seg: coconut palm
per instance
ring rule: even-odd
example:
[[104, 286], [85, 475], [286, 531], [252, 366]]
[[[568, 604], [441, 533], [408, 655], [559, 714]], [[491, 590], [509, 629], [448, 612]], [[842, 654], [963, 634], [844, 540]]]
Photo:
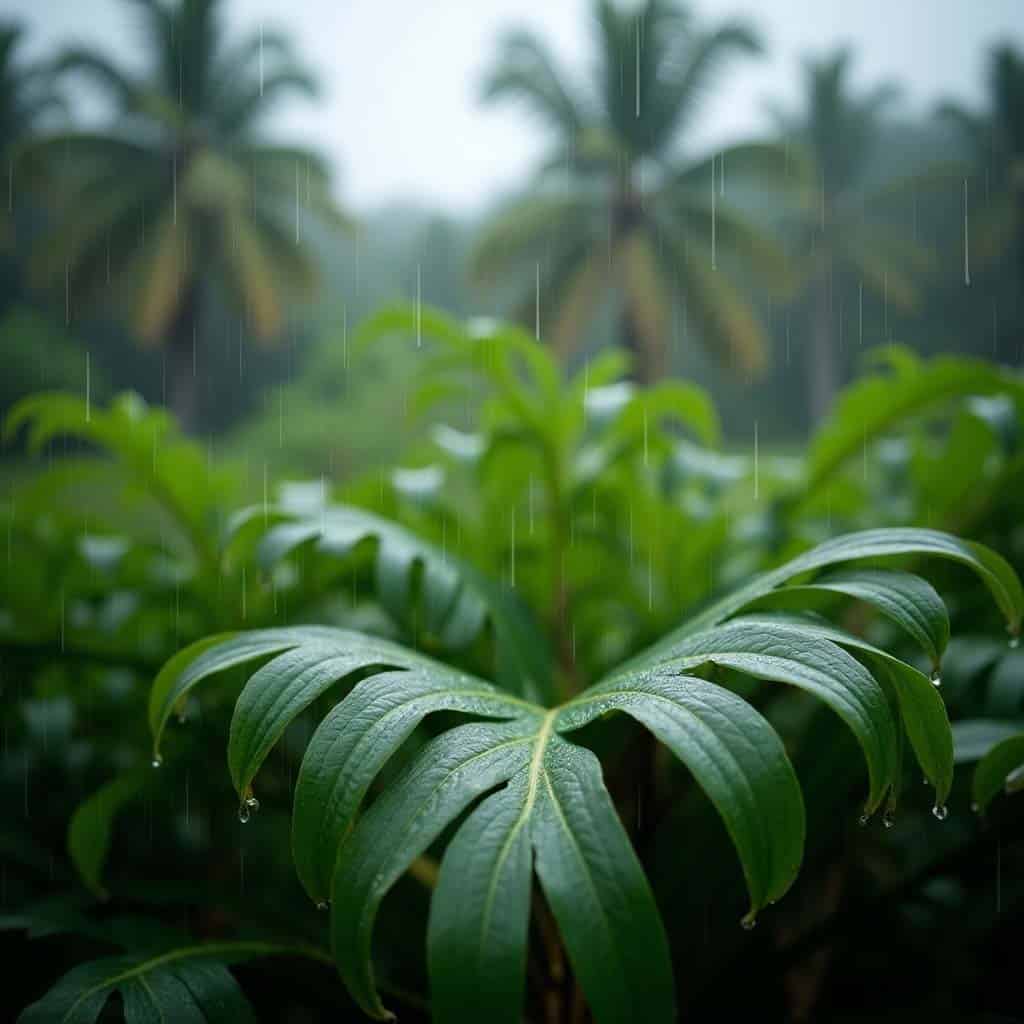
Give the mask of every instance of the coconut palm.
[[139, 77], [92, 50], [71, 49], [59, 57], [59, 71], [90, 76], [115, 102], [115, 119], [108, 131], [76, 133], [49, 140], [47, 147], [58, 154], [63, 168], [57, 227], [36, 252], [36, 268], [43, 277], [56, 278], [74, 302], [101, 296], [125, 304], [132, 327], [145, 342], [167, 346], [169, 403], [186, 427], [194, 425], [197, 398], [196, 345], [204, 311], [214, 294], [238, 311], [256, 339], [272, 340], [281, 329], [287, 295], [309, 289], [315, 282], [315, 265], [302, 233], [309, 214], [341, 227], [348, 223], [330, 199], [327, 166], [311, 151], [266, 143], [260, 138], [261, 123], [275, 101], [290, 91], [315, 96], [315, 80], [296, 63], [286, 37], [261, 31], [232, 45], [224, 36], [220, 0], [135, 0], [144, 34], [147, 71]]
[[1024, 282], [1024, 59], [1009, 44], [1000, 44], [991, 51], [988, 72], [989, 110], [987, 114], [977, 114], [951, 102], [943, 104], [939, 112], [958, 126], [971, 146], [976, 164], [985, 174], [984, 193], [988, 198], [974, 216], [971, 234], [971, 251], [979, 267], [986, 266], [1008, 251], [1012, 252], [1020, 279]]
[[758, 39], [746, 24], [729, 22], [707, 30], [696, 25], [689, 11], [664, 0], [649, 0], [626, 11], [608, 0], [597, 0], [594, 7], [596, 69], [589, 81], [575, 82], [559, 67], [542, 41], [524, 30], [508, 34], [484, 88], [486, 100], [519, 99], [537, 114], [549, 132], [550, 150], [530, 188], [496, 216], [480, 237], [471, 266], [479, 281], [515, 270], [523, 282], [522, 313], [567, 356], [611, 288], [620, 300], [621, 340], [633, 352], [637, 376], [649, 382], [667, 367], [670, 339], [694, 328], [705, 346], [737, 368], [756, 371], [766, 360], [767, 339], [741, 280], [752, 270], [774, 285], [785, 285], [785, 267], [779, 247], [733, 201], [733, 183], [750, 172], [781, 178], [785, 163], [778, 147], [754, 143], [734, 146], [693, 161], [680, 155], [680, 145], [707, 89], [730, 57], [759, 53]]
[[858, 282], [857, 305], [866, 294], [874, 295], [898, 310], [911, 311], [918, 303], [918, 278], [932, 266], [931, 253], [887, 216], [887, 202], [947, 178], [949, 167], [932, 166], [897, 180], [874, 180], [873, 161], [878, 155], [884, 117], [899, 94], [895, 86], [885, 82], [856, 95], [849, 86], [851, 52], [842, 48], [829, 56], [804, 62], [805, 96], [802, 109], [794, 113], [774, 110], [780, 131], [789, 146], [800, 146], [811, 167], [816, 185], [798, 217], [790, 223], [792, 251], [803, 254], [800, 292], [794, 302], [795, 310], [805, 322], [809, 348], [807, 366], [811, 417], [817, 422], [828, 410], [840, 383], [837, 338], [841, 313], [835, 298], [837, 281], [850, 279]]
[[0, 162], [3, 174], [3, 195], [0, 204], [0, 247], [8, 247], [13, 240], [13, 215], [23, 175], [28, 183], [38, 180], [39, 167], [28, 167], [26, 159], [26, 145], [42, 131], [49, 116], [67, 110], [63, 98], [55, 89], [51, 70], [44, 63], [25, 61], [19, 54], [24, 38], [23, 30], [18, 24], [0, 24]]

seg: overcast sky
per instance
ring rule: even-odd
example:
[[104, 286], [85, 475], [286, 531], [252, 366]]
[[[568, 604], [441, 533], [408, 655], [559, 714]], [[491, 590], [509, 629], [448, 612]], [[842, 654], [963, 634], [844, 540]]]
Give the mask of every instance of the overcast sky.
[[[524, 24], [541, 33], [564, 62], [581, 76], [589, 68], [590, 21], [588, 0], [288, 0], [232, 0], [226, 5], [233, 29], [279, 27], [291, 31], [301, 55], [321, 76], [325, 95], [319, 106], [289, 105], [273, 120], [273, 135], [318, 146], [334, 160], [339, 198], [360, 210], [396, 199], [411, 199], [460, 211], [473, 211], [527, 174], [541, 149], [540, 127], [515, 106], [482, 107], [478, 100], [481, 75], [493, 56], [502, 29]], [[892, 77], [904, 83], [908, 110], [928, 109], [939, 96], [952, 94], [972, 102], [981, 102], [985, 51], [996, 38], [1010, 37], [1024, 45], [1024, 0], [702, 0], [695, 6], [704, 23], [735, 15], [748, 16], [767, 42], [766, 57], [739, 60], [726, 72], [703, 111], [692, 141], [695, 150], [762, 130], [764, 97], [793, 98], [798, 87], [798, 58], [847, 42], [857, 48], [856, 80], [864, 83]], [[0, 17], [16, 16], [30, 27], [33, 51], [60, 41], [90, 42], [121, 53], [129, 61], [138, 59], [137, 12], [124, 0], [0, 0]]]

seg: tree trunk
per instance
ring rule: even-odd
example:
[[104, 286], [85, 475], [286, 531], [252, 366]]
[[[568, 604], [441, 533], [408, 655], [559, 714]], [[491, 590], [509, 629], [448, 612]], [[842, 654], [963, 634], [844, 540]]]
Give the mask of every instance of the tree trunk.
[[824, 275], [816, 287], [812, 296], [810, 347], [807, 366], [811, 422], [814, 427], [823, 419], [830, 409], [838, 387], [838, 370], [829, 293], [828, 276]]
[[184, 433], [194, 433], [198, 426], [199, 400], [199, 383], [197, 373], [196, 349], [200, 307], [199, 284], [193, 280], [188, 286], [168, 334], [166, 343], [167, 377], [167, 403]]
[[657, 382], [663, 374], [664, 368], [658, 352], [652, 352], [648, 346], [644, 344], [643, 339], [635, 324], [627, 303], [622, 311], [620, 329], [621, 343], [632, 359], [631, 376], [640, 385], [649, 386]]

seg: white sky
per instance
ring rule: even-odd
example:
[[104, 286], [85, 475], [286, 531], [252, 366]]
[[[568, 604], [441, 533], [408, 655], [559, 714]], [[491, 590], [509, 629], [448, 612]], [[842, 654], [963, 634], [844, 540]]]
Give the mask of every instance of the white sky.
[[[524, 24], [542, 33], [556, 53], [582, 76], [590, 65], [588, 0], [289, 0], [230, 0], [226, 8], [233, 28], [279, 27], [291, 32], [301, 56], [321, 75], [325, 96], [320, 106], [290, 104], [273, 120], [274, 135], [319, 147], [334, 161], [340, 199], [358, 209], [404, 198], [461, 212], [470, 212], [523, 179], [542, 149], [542, 129], [514, 105], [483, 107], [478, 101], [480, 81], [503, 28]], [[939, 96], [954, 95], [972, 102], [981, 102], [985, 51], [994, 39], [1010, 36], [1024, 46], [1024, 0], [700, 0], [695, 7], [704, 23], [735, 15], [749, 16], [768, 44], [767, 57], [739, 60], [722, 76], [695, 128], [694, 149], [758, 131], [764, 125], [763, 98], [796, 96], [799, 57], [847, 42], [857, 48], [856, 78], [863, 83], [891, 76], [904, 84], [909, 109], [927, 109]], [[130, 61], [138, 59], [137, 15], [125, 0], [0, 0], [0, 17], [16, 17], [30, 26], [33, 51], [71, 39], [114, 49]]]

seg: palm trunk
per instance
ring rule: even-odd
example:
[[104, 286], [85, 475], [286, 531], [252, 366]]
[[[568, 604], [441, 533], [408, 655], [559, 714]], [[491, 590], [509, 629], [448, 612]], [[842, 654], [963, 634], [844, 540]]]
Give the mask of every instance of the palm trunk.
[[807, 364], [810, 410], [812, 425], [818, 425], [830, 409], [838, 387], [838, 374], [827, 276], [821, 279], [812, 297], [811, 324], [811, 346]]
[[627, 305], [622, 311], [620, 329], [621, 343], [630, 355], [632, 364], [632, 375], [635, 381], [643, 386], [649, 386], [657, 382], [663, 375], [664, 370], [660, 352], [652, 351], [643, 341], [641, 334], [637, 329], [632, 315]]
[[168, 380], [167, 403], [184, 433], [194, 433], [198, 425], [199, 399], [199, 384], [195, 351], [200, 309], [199, 283], [192, 282], [188, 286], [167, 337], [167, 370]]

